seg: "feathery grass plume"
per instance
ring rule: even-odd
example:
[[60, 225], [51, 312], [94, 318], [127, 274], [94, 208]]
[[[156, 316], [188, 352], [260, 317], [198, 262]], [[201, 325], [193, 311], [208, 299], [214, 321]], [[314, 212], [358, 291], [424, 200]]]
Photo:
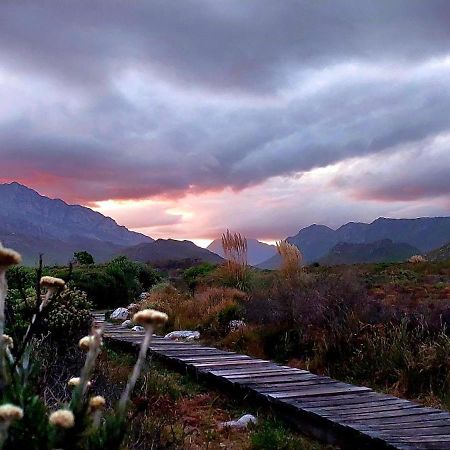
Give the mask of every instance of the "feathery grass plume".
[[[6, 277], [6, 272], [9, 267], [22, 263], [20, 254], [13, 250], [8, 248], [4, 248], [0, 241], [0, 336], [3, 336], [5, 323], [5, 303], [8, 287]], [[0, 339], [0, 390], [3, 388], [6, 378], [4, 359], [5, 345], [3, 339]]]
[[7, 438], [8, 434], [8, 429], [10, 424], [14, 421], [23, 419], [23, 410], [19, 407], [12, 404], [4, 404], [0, 406], [0, 447], [1, 449]]
[[235, 287], [242, 289], [244, 286], [248, 273], [247, 250], [248, 252], [247, 239], [239, 233], [233, 233], [228, 230], [222, 236], [222, 246], [226, 262], [225, 266], [229, 276], [235, 281]]
[[282, 260], [280, 269], [284, 277], [291, 280], [295, 279], [299, 274], [302, 267], [303, 261], [303, 257], [299, 249], [294, 245], [284, 240], [276, 242], [277, 251], [280, 256]]
[[125, 414], [126, 408], [130, 395], [133, 390], [142, 368], [142, 365], [146, 357], [147, 351], [150, 344], [153, 331], [154, 328], [167, 322], [168, 318], [167, 314], [151, 309], [147, 309], [140, 311], [133, 316], [133, 321], [140, 324], [145, 327], [145, 335], [140, 348], [139, 354], [131, 375], [119, 401], [119, 412], [123, 417]]

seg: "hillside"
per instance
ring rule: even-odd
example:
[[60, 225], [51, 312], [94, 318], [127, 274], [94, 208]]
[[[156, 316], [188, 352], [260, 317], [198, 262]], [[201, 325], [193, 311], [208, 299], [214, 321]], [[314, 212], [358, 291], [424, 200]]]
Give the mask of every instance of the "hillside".
[[441, 247], [430, 252], [425, 255], [428, 261], [443, 261], [450, 260], [450, 242]]
[[[251, 238], [247, 238], [248, 251], [247, 255], [248, 259], [248, 263], [255, 266], [264, 261], [270, 258], [277, 253], [276, 247], [274, 245], [270, 245]], [[224, 256], [221, 239], [215, 239], [207, 248], [212, 252], [224, 258]]]
[[170, 260], [174, 261], [190, 259], [194, 261], [216, 263], [220, 263], [223, 259], [216, 254], [206, 249], [197, 246], [189, 240], [180, 241], [171, 239], [159, 239], [153, 242], [140, 244], [121, 250], [119, 254], [127, 256], [130, 260], [141, 262], [158, 262]]
[[74, 251], [83, 250], [89, 251], [97, 261], [103, 261], [109, 258], [121, 248], [145, 242], [152, 242], [152, 239], [142, 234], [130, 231], [126, 227], [118, 225], [114, 220], [90, 209], [79, 205], [69, 205], [61, 200], [48, 198], [25, 186], [15, 183], [0, 184], [0, 240], [4, 245], [13, 247], [22, 253], [25, 264], [35, 264], [38, 258], [39, 253], [44, 253], [44, 257], [47, 264], [67, 263], [72, 256]]
[[404, 261], [414, 255], [420, 254], [420, 250], [406, 243], [395, 243], [389, 239], [385, 239], [371, 243], [346, 243], [344, 242], [336, 244], [325, 257], [320, 259], [320, 263], [324, 265], [335, 265], [346, 264], [367, 263], [390, 262], [399, 262]]
[[[395, 243], [405, 243], [417, 248], [421, 254], [441, 246], [450, 241], [450, 217], [439, 217], [427, 218], [399, 219], [379, 218], [369, 224], [350, 222], [335, 230], [323, 225], [312, 225], [300, 230], [297, 235], [287, 238], [289, 242], [294, 244], [302, 251], [306, 263], [311, 263], [317, 261], [326, 256], [329, 251], [337, 244], [341, 242], [354, 243], [370, 243], [390, 238]], [[278, 255], [270, 258], [257, 266], [261, 268], [273, 269], [278, 267], [280, 262]]]

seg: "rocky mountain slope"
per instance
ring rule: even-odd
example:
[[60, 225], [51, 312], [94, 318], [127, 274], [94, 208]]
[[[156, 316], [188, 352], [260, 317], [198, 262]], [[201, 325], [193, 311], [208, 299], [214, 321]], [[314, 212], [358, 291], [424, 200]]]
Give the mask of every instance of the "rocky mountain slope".
[[342, 242], [334, 246], [326, 256], [320, 259], [320, 263], [326, 265], [354, 264], [359, 263], [397, 262], [405, 261], [410, 257], [414, 255], [420, 254], [420, 250], [406, 243], [394, 243], [390, 238], [370, 243], [352, 243]]
[[[421, 254], [441, 246], [450, 241], [450, 217], [426, 217], [414, 219], [399, 219], [379, 218], [369, 224], [350, 222], [335, 230], [323, 225], [312, 225], [302, 229], [297, 235], [287, 238], [289, 242], [294, 244], [302, 251], [306, 263], [311, 263], [317, 261], [326, 256], [329, 251], [338, 243], [371, 243], [389, 238], [395, 243], [405, 243], [417, 248]], [[261, 268], [273, 269], [278, 267], [280, 262], [279, 255], [270, 258], [257, 266]]]
[[94, 258], [98, 261], [106, 260], [114, 254], [121, 248], [141, 243], [154, 241], [149, 237], [129, 230], [125, 227], [119, 225], [112, 219], [90, 209], [79, 205], [70, 205], [61, 200], [48, 198], [27, 187], [17, 183], [0, 184], [0, 240], [4, 245], [13, 247], [22, 253], [25, 264], [35, 264], [40, 253], [44, 253], [44, 259], [47, 264], [65, 264], [72, 256], [74, 251], [86, 250], [93, 254]]

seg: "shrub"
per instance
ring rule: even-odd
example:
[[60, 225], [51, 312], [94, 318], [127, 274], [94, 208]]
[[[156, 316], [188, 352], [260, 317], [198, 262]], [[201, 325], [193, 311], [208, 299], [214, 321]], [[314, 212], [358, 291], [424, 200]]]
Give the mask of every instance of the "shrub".
[[216, 267], [216, 266], [210, 263], [203, 263], [196, 266], [191, 267], [185, 270], [183, 274], [183, 277], [190, 290], [194, 291], [198, 285], [200, 280], [206, 275], [211, 273]]
[[72, 343], [74, 339], [88, 333], [91, 322], [90, 310], [92, 309], [92, 304], [88, 301], [86, 293], [72, 287], [63, 291], [48, 307], [47, 314], [43, 320], [42, 332], [49, 332], [54, 339], [61, 342], [61, 338]]

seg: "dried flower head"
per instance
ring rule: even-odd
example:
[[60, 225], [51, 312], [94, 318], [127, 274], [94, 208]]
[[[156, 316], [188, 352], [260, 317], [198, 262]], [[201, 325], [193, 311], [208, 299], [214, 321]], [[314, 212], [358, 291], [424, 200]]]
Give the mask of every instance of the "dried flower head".
[[90, 406], [92, 410], [96, 410], [101, 409], [105, 406], [106, 402], [104, 397], [99, 395], [92, 397], [89, 402], [89, 406]]
[[4, 404], [0, 406], [0, 422], [10, 422], [15, 420], [19, 420], [23, 418], [23, 412], [22, 408], [16, 406], [11, 404]]
[[14, 346], [14, 342], [12, 338], [9, 335], [3, 334], [3, 343], [4, 347], [12, 349]]
[[4, 269], [10, 267], [10, 266], [20, 264], [22, 260], [21, 255], [17, 252], [11, 249], [3, 247], [1, 243], [0, 244], [0, 266]]
[[73, 427], [75, 423], [75, 419], [73, 414], [71, 410], [65, 409], [61, 409], [53, 412], [49, 417], [49, 423], [55, 426], [67, 429]]
[[91, 347], [91, 346], [95, 345], [95, 336], [91, 335], [90, 336], [86, 336], [80, 339], [79, 344], [80, 349], [84, 351], [89, 351]]
[[49, 276], [44, 276], [40, 278], [40, 286], [49, 289], [54, 289], [63, 288], [65, 285], [65, 281], [59, 278], [57, 278]]
[[150, 325], [157, 326], [164, 325], [168, 320], [167, 314], [161, 312], [156, 310], [150, 309], [145, 309], [140, 311], [133, 316], [133, 321], [136, 323], [141, 325], [145, 327]]
[[412, 255], [408, 260], [408, 262], [413, 263], [420, 263], [425, 262], [428, 260], [422, 255]]
[[[77, 387], [80, 383], [81, 380], [80, 377], [72, 377], [68, 382], [68, 386], [72, 388], [73, 388]], [[89, 381], [87, 381], [87, 386], [88, 388], [91, 387], [91, 382]]]

